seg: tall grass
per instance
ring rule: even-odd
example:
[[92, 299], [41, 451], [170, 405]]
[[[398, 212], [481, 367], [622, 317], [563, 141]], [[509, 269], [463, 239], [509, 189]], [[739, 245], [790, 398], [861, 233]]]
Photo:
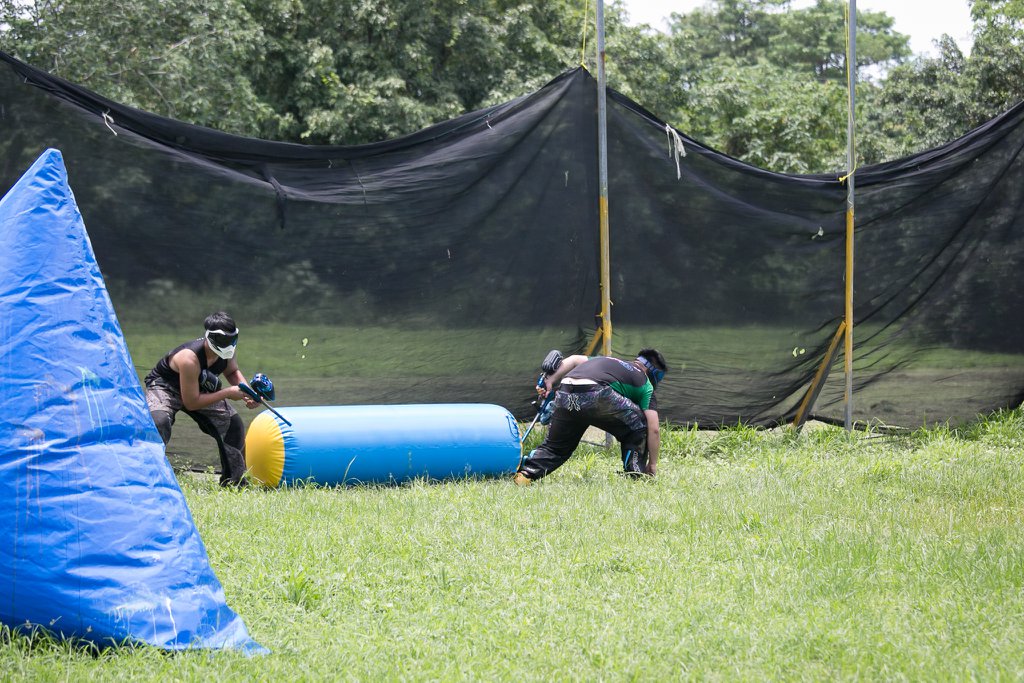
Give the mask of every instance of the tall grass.
[[0, 668], [6, 679], [72, 680], [242, 679], [269, 680], [724, 680], [807, 679], [1018, 680], [1024, 677], [1024, 418], [1020, 410], [1003, 412], [961, 429], [921, 430], [899, 437], [822, 427], [802, 432], [729, 428], [716, 433], [669, 429], [657, 480], [636, 482], [617, 475], [618, 454], [588, 444], [564, 468], [530, 488], [518, 489], [505, 480], [417, 481], [407, 486], [225, 491], [209, 476], [180, 472], [179, 478], [229, 601], [272, 655], [251, 659], [233, 653], [165, 655], [147, 647], [89, 651], [40, 634], [28, 637], [0, 631]]

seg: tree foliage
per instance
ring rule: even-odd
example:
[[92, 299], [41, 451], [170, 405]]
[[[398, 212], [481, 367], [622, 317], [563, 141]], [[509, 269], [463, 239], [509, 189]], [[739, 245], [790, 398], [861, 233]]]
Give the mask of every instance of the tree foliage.
[[8, 25], [0, 35], [0, 47], [27, 62], [92, 89], [113, 100], [186, 121], [239, 133], [254, 133], [274, 118], [274, 111], [264, 102], [248, 74], [247, 66], [263, 56], [265, 37], [242, 3], [235, 0], [126, 0], [116, 3], [93, 0], [0, 0], [0, 25]]
[[943, 36], [937, 42], [938, 56], [922, 57], [892, 69], [862, 120], [870, 146], [866, 149], [869, 161], [880, 161], [900, 157], [945, 143], [961, 136], [1018, 103], [1024, 96], [1024, 3], [1020, 0], [974, 0], [972, 8], [974, 23], [973, 47], [969, 55], [965, 55], [950, 36]]
[[[792, 10], [790, 0], [718, 0], [690, 13], [672, 15], [668, 34], [660, 37], [658, 47], [646, 49], [661, 55], [660, 60], [629, 59], [615, 75], [625, 81], [657, 84], [657, 93], [646, 103], [656, 114], [719, 150], [753, 164], [782, 172], [803, 173], [841, 170], [845, 163], [846, 112], [846, 3], [839, 0], [819, 0], [811, 7]], [[908, 38], [892, 30], [892, 19], [883, 13], [858, 12], [858, 71], [889, 69], [909, 56]]]
[[498, 0], [195, 0], [127, 0], [111, 5], [93, 0], [0, 0], [0, 47], [18, 57], [120, 101], [172, 117], [233, 132], [310, 143], [362, 143], [398, 136], [467, 111], [532, 90], [575, 63], [584, 9], [569, 0], [521, 3]]
[[[573, 0], [149, 0], [0, 0], [0, 49], [118, 101], [178, 119], [245, 135], [308, 143], [354, 144], [396, 137], [459, 114], [522, 95], [582, 61], [594, 72], [594, 4]], [[810, 7], [792, 8], [792, 0], [712, 0], [692, 12], [672, 15], [667, 33], [629, 25], [621, 3], [609, 2], [605, 11], [609, 84], [692, 136], [745, 161], [774, 170], [799, 173], [839, 171], [845, 166], [846, 1], [818, 0]], [[974, 49], [965, 56], [948, 36], [939, 41], [937, 57], [911, 57], [908, 38], [894, 31], [892, 18], [882, 12], [859, 11], [857, 43], [859, 146], [862, 164], [887, 160], [949, 141], [1013, 105], [1024, 91], [1024, 0], [973, 0]]]
[[449, 0], [370, 2], [363, 0], [278, 0], [272, 3], [251, 2], [251, 10], [265, 32], [268, 52], [254, 74], [262, 93], [280, 117], [276, 137], [312, 142], [351, 143], [390, 138], [533, 89], [569, 66], [582, 12], [567, 2], [517, 4], [495, 0]]

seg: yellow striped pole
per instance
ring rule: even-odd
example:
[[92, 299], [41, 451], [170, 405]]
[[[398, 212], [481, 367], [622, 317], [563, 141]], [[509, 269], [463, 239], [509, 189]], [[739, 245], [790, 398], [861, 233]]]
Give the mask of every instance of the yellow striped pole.
[[606, 95], [604, 13], [604, 0], [598, 0], [596, 4], [597, 14], [598, 122], [599, 172], [599, 221], [601, 297], [601, 331], [602, 355], [609, 356], [612, 352], [611, 300], [610, 293], [610, 236], [608, 210], [607, 118]]
[[853, 416], [853, 348], [854, 314], [853, 300], [854, 292], [854, 241], [855, 173], [856, 166], [855, 145], [855, 87], [857, 66], [856, 61], [856, 0], [849, 0], [848, 16], [848, 41], [846, 58], [848, 89], [848, 135], [847, 158], [848, 171], [847, 180], [845, 301], [845, 316], [846, 330], [844, 351], [845, 359], [845, 396], [844, 425], [848, 431], [852, 429]]

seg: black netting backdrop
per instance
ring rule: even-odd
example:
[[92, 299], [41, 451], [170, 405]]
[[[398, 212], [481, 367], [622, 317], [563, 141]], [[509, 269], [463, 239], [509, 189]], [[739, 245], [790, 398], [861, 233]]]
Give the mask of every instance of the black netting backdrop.
[[[353, 147], [313, 147], [236, 137], [154, 116], [104, 99], [0, 54], [0, 192], [5, 192], [46, 147], [59, 148], [140, 375], [174, 344], [199, 335], [207, 312], [230, 310], [243, 332], [238, 356], [243, 371], [273, 374], [281, 405], [452, 402], [497, 402], [524, 419], [532, 417], [531, 386], [546, 351], [580, 352], [587, 346], [599, 307], [596, 84], [584, 69], [570, 70], [533, 94], [387, 142]], [[773, 425], [791, 419], [843, 317], [846, 189], [835, 177], [779, 175], [747, 166], [682, 135], [686, 155], [676, 160], [666, 123], [613, 91], [608, 99], [613, 351], [624, 356], [653, 345], [665, 352], [672, 371], [659, 393], [661, 413], [672, 423]], [[1018, 107], [954, 143], [903, 160], [857, 170], [854, 415], [858, 421], [908, 426], [962, 421], [1024, 400], [1021, 293], [1024, 108]], [[843, 414], [843, 358], [841, 353], [812, 412], [815, 418], [840, 422]]]
[[[787, 176], [754, 169], [685, 138], [686, 155], [676, 169], [665, 124], [626, 98], [615, 96], [609, 117], [610, 181], [616, 339], [619, 348], [650, 342], [669, 348], [672, 362], [686, 369], [663, 389], [673, 418], [708, 425], [742, 422], [766, 425], [791, 418], [821, 361], [844, 312], [846, 187], [833, 177]], [[1021, 267], [1024, 245], [1021, 200], [1024, 105], [1018, 107], [952, 144], [892, 163], [859, 169], [856, 173], [854, 416], [858, 421], [915, 427], [943, 422], [961, 423], [998, 408], [1018, 406], [1024, 398], [1024, 374]], [[820, 420], [843, 421], [844, 359], [841, 353], [812, 414]]]

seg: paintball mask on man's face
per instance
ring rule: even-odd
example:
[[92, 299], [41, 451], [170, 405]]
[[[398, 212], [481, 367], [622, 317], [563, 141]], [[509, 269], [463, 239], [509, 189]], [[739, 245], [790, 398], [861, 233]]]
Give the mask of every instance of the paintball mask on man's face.
[[636, 359], [645, 367], [648, 376], [653, 386], [656, 388], [665, 375], [665, 371], [659, 369], [650, 362], [647, 358], [641, 356]]
[[231, 332], [219, 330], [206, 330], [205, 337], [210, 348], [217, 356], [223, 359], [230, 359], [234, 356], [239, 334], [239, 330], [237, 328]]

